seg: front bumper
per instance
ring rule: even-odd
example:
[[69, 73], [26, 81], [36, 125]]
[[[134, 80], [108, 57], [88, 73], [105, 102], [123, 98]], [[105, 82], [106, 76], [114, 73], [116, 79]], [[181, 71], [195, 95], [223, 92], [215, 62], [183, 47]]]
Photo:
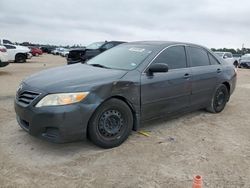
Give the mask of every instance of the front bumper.
[[27, 59], [31, 59], [32, 58], [32, 54], [30, 53], [26, 53], [26, 57]]
[[92, 105], [80, 103], [73, 104], [71, 105], [59, 106], [41, 107], [37, 108], [31, 105], [24, 108], [16, 99], [15, 101], [15, 109], [17, 117], [17, 120], [20, 126], [31, 135], [45, 139], [54, 142], [59, 143], [70, 142], [78, 140], [82, 140], [86, 138], [86, 133], [88, 122], [94, 110], [94, 106]]

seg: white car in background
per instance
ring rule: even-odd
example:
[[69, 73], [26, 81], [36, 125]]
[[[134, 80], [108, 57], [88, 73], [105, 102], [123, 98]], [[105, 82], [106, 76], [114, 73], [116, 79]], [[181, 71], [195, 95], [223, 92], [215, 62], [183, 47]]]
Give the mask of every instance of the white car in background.
[[8, 54], [8, 61], [14, 61], [19, 63], [23, 63], [26, 62], [26, 59], [31, 58], [30, 53], [29, 55], [30, 49], [27, 47], [13, 44], [11, 41], [4, 39], [0, 39], [0, 45], [2, 45], [6, 47]]
[[8, 57], [7, 49], [3, 46], [0, 45], [0, 67], [3, 67], [8, 65], [9, 64]]
[[59, 53], [61, 54], [60, 55], [63, 57], [67, 57], [69, 53], [70, 49], [65, 49]]
[[216, 51], [215, 54], [216, 54], [220, 57], [222, 58], [227, 62], [233, 65], [237, 68], [239, 64], [238, 60], [234, 58], [232, 53], [230, 52], [224, 52]]
[[22, 63], [26, 62], [26, 59], [31, 58], [30, 53], [29, 55], [30, 49], [28, 48], [23, 46], [7, 44], [5, 44], [3, 45], [7, 48], [8, 56], [9, 61], [13, 61], [18, 63]]

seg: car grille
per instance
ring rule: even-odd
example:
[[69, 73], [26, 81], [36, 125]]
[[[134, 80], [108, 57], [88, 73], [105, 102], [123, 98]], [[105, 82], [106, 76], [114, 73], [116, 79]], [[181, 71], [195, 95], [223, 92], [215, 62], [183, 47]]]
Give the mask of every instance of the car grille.
[[39, 93], [28, 91], [24, 91], [17, 94], [17, 101], [24, 106], [27, 106], [32, 103], [35, 99], [36, 98], [41, 94]]

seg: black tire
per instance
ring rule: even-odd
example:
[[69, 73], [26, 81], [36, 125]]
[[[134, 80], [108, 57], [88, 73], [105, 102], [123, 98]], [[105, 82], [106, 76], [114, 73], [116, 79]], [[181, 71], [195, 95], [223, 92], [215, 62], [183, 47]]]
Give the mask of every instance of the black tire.
[[26, 62], [26, 56], [23, 54], [17, 54], [15, 58], [15, 62], [19, 63], [23, 63]]
[[94, 144], [103, 148], [111, 148], [116, 147], [123, 143], [128, 137], [131, 132], [133, 124], [133, 115], [128, 105], [124, 102], [118, 99], [110, 99], [102, 104], [96, 111], [93, 115], [89, 123], [88, 128], [88, 134], [90, 139]]
[[218, 86], [211, 100], [210, 105], [206, 110], [212, 113], [218, 113], [222, 111], [225, 107], [227, 102], [228, 102], [229, 98], [229, 92], [227, 87], [223, 84], [219, 85], [221, 86]]

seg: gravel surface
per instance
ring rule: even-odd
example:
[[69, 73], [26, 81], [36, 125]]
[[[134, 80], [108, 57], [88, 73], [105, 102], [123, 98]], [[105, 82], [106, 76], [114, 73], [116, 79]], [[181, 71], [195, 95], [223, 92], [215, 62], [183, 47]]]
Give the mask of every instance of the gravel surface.
[[88, 141], [63, 144], [55, 144], [30, 136], [19, 127], [15, 119], [13, 104], [16, 89], [21, 80], [33, 73], [52, 67], [65, 65], [66, 61], [62, 57], [50, 55], [43, 55], [39, 57], [34, 57], [25, 64], [12, 64], [0, 70], [0, 83], [1, 87], [0, 94], [0, 187], [116, 187], [156, 187], [185, 188], [192, 187], [192, 177], [197, 174], [202, 175], [204, 180], [204, 187], [221, 187], [230, 188], [241, 187], [250, 188], [250, 182], [250, 70], [238, 69], [238, 80], [237, 87], [230, 101], [223, 112], [219, 114], [211, 114], [202, 110], [180, 116], [180, 117], [168, 120], [160, 120], [144, 124], [141, 130], [148, 131], [149, 137], [133, 132], [127, 141], [119, 147], [106, 150], [97, 147]]

